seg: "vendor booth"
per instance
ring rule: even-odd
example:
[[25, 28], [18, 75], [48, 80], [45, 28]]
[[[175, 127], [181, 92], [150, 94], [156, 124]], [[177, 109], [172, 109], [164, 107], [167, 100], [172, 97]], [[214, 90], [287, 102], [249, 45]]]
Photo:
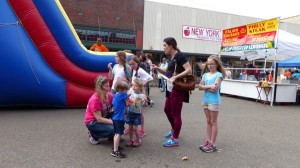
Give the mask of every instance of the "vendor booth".
[[[297, 57], [296, 57], [280, 61], [277, 64], [276, 72], [278, 72], [278, 68], [298, 68], [299, 70], [300, 64], [300, 56], [299, 56]], [[298, 77], [291, 78], [287, 79], [286, 79], [284, 83], [287, 83], [287, 85], [295, 85], [297, 86], [296, 93], [296, 100], [297, 104], [300, 104], [300, 78]], [[278, 92], [276, 95], [275, 93], [275, 98], [277, 98]], [[292, 95], [295, 95], [295, 92], [293, 92]], [[277, 89], [276, 92], [278, 89], [277, 87]], [[280, 82], [279, 80], [278, 82]]]
[[[300, 54], [300, 37], [278, 29], [279, 25], [278, 18], [269, 20], [223, 30], [221, 49], [221, 55], [234, 55], [240, 57], [243, 59], [247, 58], [249, 61], [257, 59], [273, 59], [275, 64], [274, 69], [278, 69], [276, 65], [280, 66], [280, 61], [277, 65], [276, 61], [299, 56]], [[298, 84], [286, 83], [281, 83], [277, 82], [277, 71], [274, 71], [272, 75], [275, 76], [272, 81], [270, 81], [268, 85], [264, 87], [260, 85], [259, 79], [253, 81], [249, 81], [245, 78], [241, 78], [237, 80], [229, 79], [223, 79], [221, 86], [221, 93], [224, 94], [233, 95], [248, 98], [252, 98], [264, 102], [270, 102], [271, 107], [275, 103], [287, 102], [290, 103], [297, 103], [297, 98]], [[260, 70], [265, 70], [265, 68]]]

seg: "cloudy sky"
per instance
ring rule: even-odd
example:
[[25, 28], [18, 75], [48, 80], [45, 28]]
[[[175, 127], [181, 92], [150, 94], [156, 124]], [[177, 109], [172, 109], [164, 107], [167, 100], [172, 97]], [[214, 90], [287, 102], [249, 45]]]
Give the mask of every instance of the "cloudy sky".
[[218, 0], [147, 0], [152, 1], [183, 6], [191, 7], [209, 10], [227, 13], [240, 15], [247, 16], [264, 19], [269, 19], [277, 17], [280, 17], [281, 19], [298, 15], [300, 15], [300, 9], [298, 5], [296, 5], [297, 0], [279, 0], [277, 1], [271, 0]]

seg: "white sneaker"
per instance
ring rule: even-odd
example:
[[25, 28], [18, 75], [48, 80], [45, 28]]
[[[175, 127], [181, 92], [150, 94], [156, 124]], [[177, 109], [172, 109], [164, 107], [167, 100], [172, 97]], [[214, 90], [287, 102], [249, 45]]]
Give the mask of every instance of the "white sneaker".
[[95, 145], [99, 143], [99, 141], [97, 141], [91, 137], [90, 136], [89, 140], [91, 144]]
[[150, 107], [152, 107], [154, 103], [154, 101], [152, 100], [150, 100]]

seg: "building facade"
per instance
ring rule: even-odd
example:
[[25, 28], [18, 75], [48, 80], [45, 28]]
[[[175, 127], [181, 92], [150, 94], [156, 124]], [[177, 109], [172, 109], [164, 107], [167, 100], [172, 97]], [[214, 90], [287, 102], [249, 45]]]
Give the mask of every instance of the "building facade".
[[109, 49], [110, 51], [114, 51], [127, 49], [128, 50], [137, 51], [142, 50], [143, 23], [144, 21], [144, 0], [60, 0], [63, 7], [71, 21], [80, 38], [82, 42], [88, 49], [95, 43], [97, 38], [101, 37], [104, 43]]
[[[183, 29], [193, 27], [198, 27], [199, 29], [210, 30], [218, 30], [222, 31], [224, 29], [235, 27], [252, 23], [262, 21], [263, 19], [249, 17], [230, 14], [187, 7], [173, 5], [160, 3], [149, 1], [145, 1], [144, 18], [144, 26], [143, 49], [154, 54], [162, 55], [161, 51], [163, 50], [163, 39], [167, 37], [173, 37], [177, 40], [178, 46], [182, 52], [186, 53], [188, 56], [192, 65], [200, 61], [205, 61], [210, 54], [219, 54], [221, 42], [220, 40], [212, 40], [187, 38]], [[240, 57], [228, 55], [222, 55], [222, 60], [227, 66], [236, 67], [243, 67], [247, 62], [247, 60], [240, 60]], [[279, 28], [294, 34], [300, 35], [300, 26], [295, 24], [286, 23], [280, 22]], [[262, 66], [264, 61], [257, 61], [257, 66]], [[200, 32], [193, 32], [196, 33]]]
[[[206, 30], [221, 31], [228, 28], [235, 27], [261, 21], [262, 19], [223, 13], [187, 7], [173, 5], [154, 2], [147, 0], [60, 0], [63, 6], [84, 45], [88, 48], [94, 43], [98, 37], [102, 38], [105, 45], [112, 51], [128, 49], [134, 52], [140, 51], [153, 53], [153, 63], [159, 63], [164, 56], [162, 43], [164, 38], [169, 37], [173, 37], [177, 40], [179, 49], [186, 54], [192, 65], [206, 60], [209, 55], [220, 53], [220, 40], [212, 39], [214, 40], [186, 38], [183, 29], [194, 27]], [[279, 28], [296, 35], [300, 35], [300, 25], [288, 23], [291, 18], [281, 20]], [[243, 67], [247, 60], [241, 60], [237, 57], [229, 55], [225, 55], [221, 57], [225, 65], [233, 67]], [[257, 65], [263, 64], [263, 61], [257, 61]], [[293, 18], [295, 23], [299, 17]], [[222, 35], [218, 34], [219, 38]]]

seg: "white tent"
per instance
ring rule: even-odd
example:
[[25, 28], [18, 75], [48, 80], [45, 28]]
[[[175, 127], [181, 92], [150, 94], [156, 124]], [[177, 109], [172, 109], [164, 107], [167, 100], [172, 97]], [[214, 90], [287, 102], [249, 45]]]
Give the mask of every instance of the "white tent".
[[[290, 58], [297, 56], [300, 56], [300, 37], [296, 35], [287, 32], [283, 30], [279, 29], [277, 33], [278, 38], [277, 43], [277, 48], [276, 60], [282, 60]], [[274, 56], [276, 52], [276, 50], [274, 49], [265, 49], [263, 50], [242, 51], [232, 52], [221, 52], [221, 55], [228, 55], [237, 56], [242, 58], [246, 58], [251, 61], [252, 60], [259, 59], [267, 57], [267, 59], [274, 60]]]
[[[274, 60], [275, 65], [276, 65], [276, 61], [280, 60], [284, 60], [290, 58], [296, 57], [296, 56], [300, 57], [300, 37], [298, 36], [279, 29], [277, 32], [277, 52], [276, 49], [272, 49], [254, 50], [248, 51], [226, 52], [221, 52], [221, 55], [229, 55], [241, 57], [241, 59], [245, 59], [246, 58], [250, 61], [252, 60], [265, 58], [265, 62], [266, 60], [267, 59]], [[273, 87], [272, 92], [272, 96], [270, 105], [273, 106], [274, 99], [276, 87], [276, 79], [278, 78], [273, 78], [272, 87]], [[278, 67], [274, 66], [275, 70], [273, 74], [273, 76], [277, 76], [277, 68]]]

